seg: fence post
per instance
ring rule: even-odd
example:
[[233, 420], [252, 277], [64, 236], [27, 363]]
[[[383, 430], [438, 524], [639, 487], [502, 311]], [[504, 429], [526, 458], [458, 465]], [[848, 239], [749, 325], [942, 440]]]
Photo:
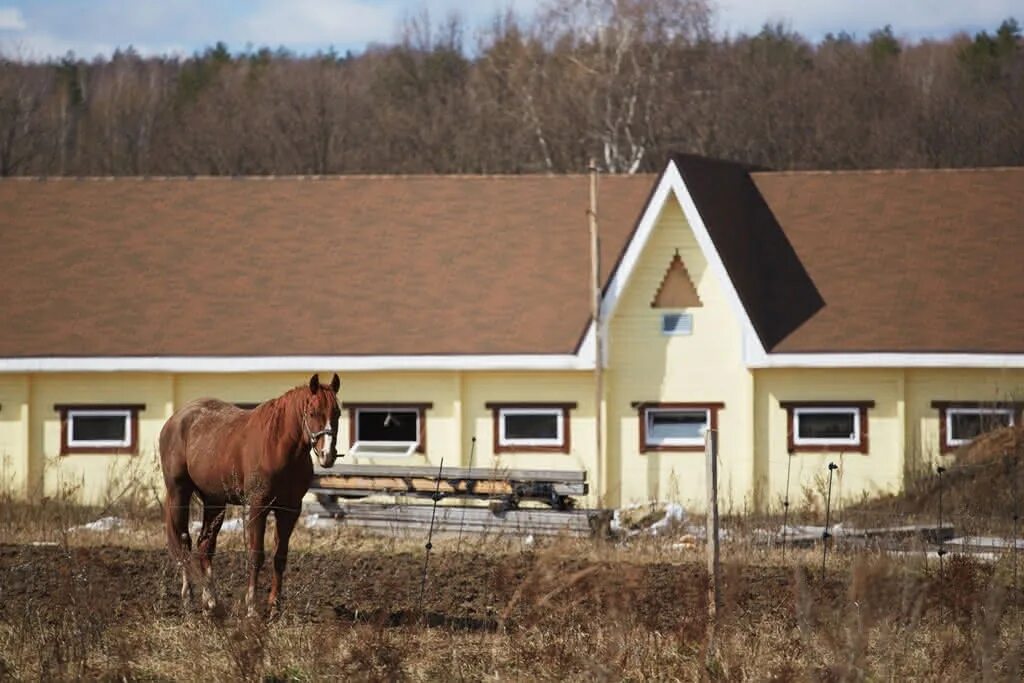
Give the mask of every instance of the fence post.
[[[707, 498], [706, 533], [707, 545], [708, 590], [709, 632], [713, 636], [719, 610], [721, 605], [720, 590], [720, 561], [718, 499], [717, 489], [718, 479], [717, 461], [718, 449], [718, 437], [717, 430], [708, 428], [705, 432], [705, 443]], [[713, 646], [713, 642], [709, 642], [709, 652]]]
[[790, 492], [790, 481], [791, 467], [793, 456], [793, 449], [789, 448], [787, 458], [787, 465], [786, 484], [785, 497], [783, 502], [784, 512], [784, 517], [782, 535], [782, 559], [785, 560], [786, 552], [786, 543], [788, 531], [788, 519], [790, 504], [789, 496]]

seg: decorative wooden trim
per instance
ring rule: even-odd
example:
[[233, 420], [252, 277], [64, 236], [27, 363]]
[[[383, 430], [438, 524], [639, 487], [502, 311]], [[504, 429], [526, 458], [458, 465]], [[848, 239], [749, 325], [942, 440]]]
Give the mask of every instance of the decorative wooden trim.
[[804, 401], [780, 401], [779, 406], [787, 409], [794, 408], [830, 408], [834, 407], [845, 408], [874, 408], [877, 403], [873, 400], [854, 400], [850, 401], [838, 400], [814, 401]]
[[[60, 455], [95, 454], [137, 455], [139, 440], [139, 412], [146, 409], [146, 404], [54, 404], [54, 410], [60, 413], [61, 422], [60, 427], [61, 438]], [[130, 415], [130, 423], [131, 439], [128, 446], [119, 448], [106, 446], [93, 447], [73, 446], [68, 445], [68, 411], [128, 411]]]
[[[651, 308], [660, 308], [677, 309], [703, 307], [703, 305], [692, 279], [677, 249], [669, 264], [662, 278], [658, 288], [650, 304]], [[670, 278], [683, 278], [677, 284]], [[674, 290], [668, 290], [667, 286], [675, 285]]]
[[[779, 405], [787, 411], [787, 452], [791, 454], [799, 452], [832, 453], [852, 453], [869, 454], [869, 428], [868, 409], [875, 407], [875, 400], [853, 400], [845, 401], [841, 400], [807, 401], [780, 401]], [[857, 445], [847, 444], [826, 445], [816, 444], [796, 444], [795, 439], [795, 411], [799, 408], [851, 408], [859, 411], [860, 439]]]
[[939, 410], [939, 438], [940, 454], [947, 454], [953, 453], [961, 446], [949, 444], [947, 429], [947, 412], [949, 408], [960, 409], [990, 409], [1009, 410], [1013, 411], [1015, 424], [1020, 424], [1024, 418], [1024, 402], [1018, 401], [962, 401], [934, 400], [930, 403], [932, 408]]
[[[492, 410], [492, 440], [494, 453], [527, 452], [543, 452], [567, 454], [571, 452], [571, 424], [570, 411], [576, 409], [578, 405], [576, 402], [485, 402], [485, 408]], [[523, 409], [562, 410], [562, 443], [558, 445], [541, 446], [537, 445], [502, 445], [500, 439], [500, 415], [502, 409]]]
[[670, 410], [674, 409], [685, 410], [709, 410], [709, 429], [718, 430], [718, 411], [725, 408], [725, 402], [647, 402], [632, 402], [631, 406], [638, 411], [639, 429], [639, 442], [638, 451], [642, 454], [648, 452], [703, 452], [705, 448], [704, 444], [698, 445], [651, 445], [647, 443], [647, 428], [646, 411], [650, 408]]
[[356, 439], [357, 426], [356, 415], [358, 410], [391, 410], [418, 411], [418, 444], [415, 452], [419, 454], [426, 454], [426, 410], [433, 408], [433, 402], [368, 402], [364, 403], [354, 402], [343, 402], [341, 407], [349, 411], [349, 424], [350, 448], [355, 445]]

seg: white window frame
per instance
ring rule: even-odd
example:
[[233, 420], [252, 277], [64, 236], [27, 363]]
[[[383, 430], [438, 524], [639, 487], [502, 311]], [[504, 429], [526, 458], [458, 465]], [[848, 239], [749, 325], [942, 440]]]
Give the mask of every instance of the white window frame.
[[[661, 334], [664, 336], [692, 336], [694, 322], [692, 313], [679, 313], [667, 312], [661, 314]], [[666, 322], [671, 318], [675, 318], [678, 323], [686, 322], [685, 326], [676, 325], [670, 328], [666, 328]]]
[[[426, 418], [418, 407], [410, 406], [367, 407], [354, 407], [354, 413], [353, 429], [355, 430], [354, 441], [348, 452], [350, 456], [355, 457], [360, 456], [368, 458], [403, 458], [412, 456], [420, 447], [419, 436], [422, 432], [421, 426], [419, 421]], [[359, 440], [359, 414], [363, 412], [413, 412], [416, 416], [415, 430], [418, 438], [412, 442], [404, 441], [391, 441]]]
[[[498, 408], [499, 432], [499, 445], [504, 448], [529, 447], [543, 447], [560, 448], [565, 446], [565, 410], [560, 407], [539, 407], [535, 408], [521, 407]], [[522, 439], [506, 437], [506, 427], [505, 418], [509, 415], [554, 415], [557, 419], [557, 437], [548, 439]]]
[[[132, 421], [133, 411], [129, 409], [76, 408], [67, 410], [66, 419], [66, 445], [69, 449], [82, 448], [94, 449], [99, 448], [121, 449], [131, 447], [133, 442]], [[122, 417], [125, 422], [125, 440], [79, 440], [73, 438], [74, 430], [74, 422], [76, 417]]]
[[955, 448], [971, 442], [976, 436], [969, 439], [958, 438], [954, 438], [953, 433], [953, 415], [960, 414], [993, 415], [997, 414], [1009, 416], [1008, 424], [1013, 427], [1016, 417], [1014, 408], [949, 406], [945, 408], [945, 423], [946, 446], [949, 448]]
[[[792, 418], [793, 442], [795, 446], [847, 446], [858, 447], [862, 446], [863, 432], [861, 422], [861, 408], [856, 406], [803, 406], [793, 408]], [[852, 414], [854, 418], [854, 433], [847, 438], [800, 437], [800, 419], [802, 414], [814, 414]]]
[[[649, 447], [684, 447], [701, 446], [705, 444], [706, 433], [711, 425], [711, 408], [679, 408], [651, 406], [644, 408], [645, 432], [645, 445]], [[652, 418], [655, 413], [699, 413], [704, 412], [705, 418], [705, 426], [701, 429], [699, 437], [691, 438], [676, 438], [652, 439], [653, 427]]]

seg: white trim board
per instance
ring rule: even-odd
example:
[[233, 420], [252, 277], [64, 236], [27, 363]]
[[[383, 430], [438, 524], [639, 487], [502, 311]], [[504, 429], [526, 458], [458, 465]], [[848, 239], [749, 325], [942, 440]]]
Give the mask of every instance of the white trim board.
[[881, 353], [770, 353], [747, 359], [747, 367], [752, 369], [771, 368], [996, 368], [1024, 368], [1024, 354], [940, 353]]
[[341, 372], [378, 371], [438, 371], [461, 370], [524, 371], [593, 370], [593, 350], [588, 357], [582, 354], [519, 355], [381, 356], [285, 356], [179, 357], [68, 357], [0, 358], [0, 372], [195, 372], [199, 373], [272, 372], [308, 371], [325, 368]]

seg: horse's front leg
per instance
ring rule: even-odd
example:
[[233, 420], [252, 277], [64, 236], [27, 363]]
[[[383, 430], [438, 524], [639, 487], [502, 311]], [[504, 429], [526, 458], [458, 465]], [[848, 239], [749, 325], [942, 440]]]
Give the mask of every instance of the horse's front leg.
[[268, 508], [266, 501], [256, 500], [251, 503], [248, 514], [247, 533], [247, 539], [250, 571], [248, 588], [246, 596], [247, 614], [251, 617], [257, 616], [255, 597], [259, 574], [265, 560], [264, 545], [264, 539]]
[[273, 563], [273, 574], [271, 590], [268, 601], [272, 613], [278, 611], [282, 591], [283, 577], [287, 562], [287, 557], [290, 537], [293, 531], [299, 516], [300, 503], [294, 506], [282, 507], [275, 510], [276, 528], [276, 542]]

